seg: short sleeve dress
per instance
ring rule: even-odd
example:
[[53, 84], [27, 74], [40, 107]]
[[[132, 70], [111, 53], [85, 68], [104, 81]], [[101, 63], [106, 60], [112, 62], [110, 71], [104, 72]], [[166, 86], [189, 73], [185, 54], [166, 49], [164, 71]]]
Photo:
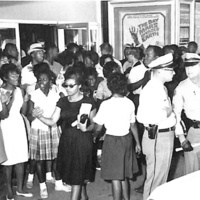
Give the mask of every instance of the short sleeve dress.
[[[7, 156], [7, 161], [2, 164], [3, 165], [9, 166], [28, 161], [28, 144], [25, 126], [22, 116], [20, 113], [20, 110], [23, 104], [23, 98], [22, 94], [21, 89], [17, 87], [15, 91], [15, 95], [13, 103], [9, 113], [9, 117], [3, 120], [1, 120], [1, 127], [3, 135], [4, 142], [6, 154]], [[7, 91], [4, 89], [0, 89], [5, 91]]]
[[82, 99], [76, 102], [70, 102], [67, 97], [63, 97], [58, 101], [57, 105], [61, 110], [61, 125], [62, 133], [58, 149], [57, 164], [57, 169], [61, 176], [63, 181], [68, 184], [73, 185], [82, 185], [86, 182], [90, 182], [94, 179], [93, 156], [93, 141], [92, 132], [83, 132], [79, 129], [76, 128], [78, 126], [72, 127], [72, 123], [76, 120], [79, 113], [80, 108], [82, 103], [90, 104], [92, 105], [91, 110], [95, 109], [95, 103], [93, 99], [85, 96]]

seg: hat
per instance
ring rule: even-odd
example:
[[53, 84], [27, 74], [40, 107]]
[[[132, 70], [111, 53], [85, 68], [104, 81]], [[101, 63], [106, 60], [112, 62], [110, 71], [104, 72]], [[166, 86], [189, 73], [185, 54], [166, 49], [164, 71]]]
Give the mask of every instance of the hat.
[[194, 53], [186, 53], [182, 55], [182, 58], [184, 62], [184, 66], [187, 67], [197, 65], [200, 61], [200, 56], [198, 54]]
[[161, 56], [151, 62], [148, 66], [149, 68], [154, 69], [170, 68], [174, 68], [176, 65], [177, 64], [173, 63], [173, 57], [172, 53], [169, 53], [163, 56]]
[[30, 47], [28, 51], [29, 56], [32, 52], [37, 51], [43, 50], [41, 51], [45, 52], [45, 51], [40, 43], [35, 43], [31, 45], [30, 46]]

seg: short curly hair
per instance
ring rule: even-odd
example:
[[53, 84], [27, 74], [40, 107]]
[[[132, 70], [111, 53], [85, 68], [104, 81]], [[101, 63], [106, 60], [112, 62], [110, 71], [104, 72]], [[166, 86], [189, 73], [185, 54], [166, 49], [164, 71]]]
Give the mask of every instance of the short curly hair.
[[127, 94], [127, 79], [125, 75], [121, 73], [117, 72], [116, 72], [112, 74], [108, 77], [107, 82], [108, 89], [113, 93], [111, 94], [118, 94], [122, 96], [126, 96]]
[[109, 54], [105, 54], [100, 57], [100, 62], [99, 62], [102, 67], [106, 64], [105, 63], [106, 58], [110, 58], [112, 62], [113, 60], [114, 62], [113, 56]]
[[85, 72], [85, 76], [86, 80], [89, 76], [94, 76], [96, 79], [98, 76], [98, 72], [97, 74], [96, 68], [92, 67], [87, 67], [89, 68], [86, 68]]
[[116, 62], [112, 61], [108, 62], [104, 65], [103, 70], [103, 74], [105, 78], [108, 78], [109, 75], [113, 73], [113, 72], [119, 68], [118, 64]]
[[17, 72], [15, 73], [20, 74], [20, 71], [16, 65], [12, 63], [6, 63], [8, 64], [3, 64], [1, 68], [0, 69], [0, 78], [5, 82], [6, 80], [4, 79], [7, 79], [10, 72]]
[[33, 70], [34, 75], [36, 78], [38, 82], [38, 80], [41, 74], [46, 74], [51, 82], [55, 84], [56, 76], [54, 73], [54, 72], [51, 71], [49, 65], [47, 63], [44, 62], [34, 65]]

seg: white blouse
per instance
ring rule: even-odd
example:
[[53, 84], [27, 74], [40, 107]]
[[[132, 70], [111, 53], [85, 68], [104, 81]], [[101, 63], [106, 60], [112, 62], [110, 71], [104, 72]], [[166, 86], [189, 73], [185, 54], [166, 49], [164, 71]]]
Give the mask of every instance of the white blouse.
[[130, 125], [130, 123], [134, 123], [135, 121], [135, 107], [132, 101], [130, 100], [126, 97], [113, 97], [109, 99], [104, 101], [100, 106], [99, 110], [94, 118], [94, 122], [100, 125], [104, 125], [106, 129], [106, 134], [112, 135], [115, 136], [123, 136], [129, 133]]
[[[31, 100], [34, 104], [34, 107], [40, 107], [43, 111], [43, 116], [48, 118], [51, 117], [55, 109], [57, 102], [58, 101], [60, 97], [58, 93], [55, 92], [55, 90], [49, 90], [49, 92], [47, 96], [39, 89], [38, 89], [34, 91], [30, 94], [31, 96]], [[36, 117], [36, 119], [32, 121], [31, 126], [32, 128], [39, 129], [47, 131], [48, 130], [48, 126], [46, 125], [38, 119]]]

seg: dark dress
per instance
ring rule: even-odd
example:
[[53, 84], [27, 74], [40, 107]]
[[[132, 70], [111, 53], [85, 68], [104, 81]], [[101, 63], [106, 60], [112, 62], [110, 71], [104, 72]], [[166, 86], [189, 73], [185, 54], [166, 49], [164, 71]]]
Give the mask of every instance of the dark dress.
[[62, 132], [58, 149], [57, 164], [57, 169], [61, 176], [63, 181], [68, 184], [73, 185], [84, 185], [82, 184], [88, 181], [90, 182], [94, 180], [93, 158], [93, 141], [92, 132], [83, 132], [75, 126], [75, 127], [70, 126], [76, 120], [82, 103], [92, 104], [91, 110], [95, 109], [95, 104], [93, 99], [85, 96], [82, 99], [76, 102], [69, 102], [67, 97], [64, 97], [59, 100], [57, 104], [58, 107], [61, 108], [61, 126]]

